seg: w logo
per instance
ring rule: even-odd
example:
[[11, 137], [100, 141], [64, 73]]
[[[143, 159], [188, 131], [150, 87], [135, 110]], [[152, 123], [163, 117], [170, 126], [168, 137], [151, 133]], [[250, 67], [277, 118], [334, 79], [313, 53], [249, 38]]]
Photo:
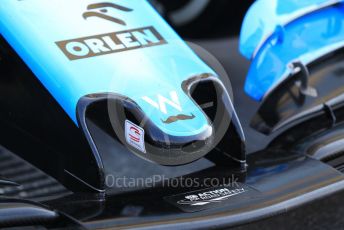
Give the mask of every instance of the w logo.
[[126, 25], [125, 21], [122, 20], [111, 16], [107, 14], [108, 12], [108, 8], [110, 8], [126, 12], [130, 12], [134, 10], [114, 3], [95, 3], [97, 4], [92, 4], [88, 5], [87, 9], [88, 11], [83, 14], [84, 19], [86, 19], [90, 17], [98, 17], [103, 19], [108, 20], [121, 25]]
[[182, 108], [176, 91], [171, 91], [170, 94], [171, 99], [169, 99], [159, 94], [158, 93], [157, 98], [158, 100], [156, 101], [146, 96], [142, 97], [142, 99], [155, 108], [159, 110], [164, 114], [168, 114], [166, 105], [168, 104], [169, 105], [175, 109], [181, 112], [182, 112]]

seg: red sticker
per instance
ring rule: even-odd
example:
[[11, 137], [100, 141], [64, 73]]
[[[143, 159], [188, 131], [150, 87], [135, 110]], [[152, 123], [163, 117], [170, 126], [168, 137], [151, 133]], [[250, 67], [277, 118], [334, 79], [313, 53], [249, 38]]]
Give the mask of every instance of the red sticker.
[[125, 123], [125, 134], [126, 140], [128, 144], [144, 153], [146, 153], [144, 138], [144, 129], [143, 129], [139, 126], [136, 125], [128, 120], [126, 120]]

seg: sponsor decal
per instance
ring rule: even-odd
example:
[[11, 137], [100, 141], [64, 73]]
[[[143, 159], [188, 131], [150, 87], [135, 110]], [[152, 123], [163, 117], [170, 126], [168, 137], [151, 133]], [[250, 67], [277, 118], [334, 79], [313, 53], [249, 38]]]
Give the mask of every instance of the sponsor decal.
[[169, 92], [171, 100], [159, 94], [157, 96], [157, 101], [154, 100], [147, 96], [143, 96], [142, 99], [155, 108], [161, 112], [161, 113], [166, 114], [168, 113], [166, 104], [170, 105], [172, 107], [180, 112], [182, 112], [182, 108], [179, 100], [178, 95], [176, 91], [171, 91], [170, 94]]
[[[143, 96], [142, 99], [153, 107], [158, 110], [162, 113], [164, 114], [168, 114], [167, 108], [167, 104], [168, 105], [178, 111], [181, 112], [183, 111], [178, 95], [176, 91], [172, 91], [168, 94], [170, 94], [170, 99], [163, 96], [159, 94], [157, 96], [157, 100], [153, 100], [153, 99], [147, 96]], [[195, 115], [191, 114], [192, 115], [179, 114], [175, 116], [171, 116], [166, 119], [161, 119], [162, 122], [166, 124], [170, 124], [179, 121], [195, 119]]]
[[185, 120], [190, 120], [195, 118], [195, 115], [191, 114], [191, 116], [186, 115], [182, 114], [180, 114], [176, 116], [171, 116], [164, 121], [163, 119], [162, 122], [166, 124], [169, 124], [182, 120], [180, 121]]
[[163, 198], [168, 202], [186, 212], [195, 212], [231, 204], [234, 205], [248, 199], [255, 199], [259, 197], [260, 193], [256, 190], [244, 184], [235, 181], [234, 185], [226, 185], [215, 187], [205, 189], [172, 196]]
[[231, 190], [227, 188], [221, 188], [223, 189], [218, 189], [211, 191], [189, 195], [185, 196], [183, 200], [181, 200], [177, 201], [178, 204], [196, 206], [202, 206], [210, 203], [221, 202], [230, 198], [236, 195], [246, 192], [245, 188], [240, 188], [232, 190]]
[[[69, 59], [70, 60], [75, 60], [122, 52], [132, 50], [166, 44], [167, 43], [160, 33], [152, 26], [110, 33], [91, 36], [61, 41], [57, 41], [56, 44]], [[109, 9], [125, 12], [131, 12], [134, 10], [114, 3], [104, 2], [102, 3], [97, 3], [88, 5], [87, 10], [89, 10], [82, 15], [85, 20], [91, 17], [96, 17], [105, 20], [110, 21], [123, 26], [127, 25], [125, 21], [109, 14]]]
[[137, 49], [167, 44], [165, 40], [154, 27], [145, 27], [141, 28], [123, 31], [104, 34], [80, 38], [56, 42], [57, 45], [67, 57], [71, 60], [75, 60], [87, 58], [121, 52]]
[[88, 11], [83, 14], [83, 17], [85, 20], [89, 18], [90, 17], [97, 17], [125, 26], [126, 24], [127, 23], [123, 20], [112, 16], [107, 14], [108, 12], [108, 8], [113, 9], [119, 10], [125, 12], [130, 12], [134, 10], [114, 3], [95, 3], [97, 4], [92, 4], [88, 5], [87, 9]]
[[128, 144], [133, 147], [144, 153], [146, 153], [144, 138], [144, 129], [143, 129], [139, 126], [135, 125], [135, 124], [128, 120], [126, 120], [125, 123], [125, 137]]

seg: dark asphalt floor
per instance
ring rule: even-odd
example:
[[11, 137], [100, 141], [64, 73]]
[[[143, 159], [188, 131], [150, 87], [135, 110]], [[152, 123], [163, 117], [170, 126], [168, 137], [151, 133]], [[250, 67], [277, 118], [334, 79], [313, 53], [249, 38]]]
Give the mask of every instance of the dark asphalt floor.
[[[245, 60], [238, 52], [238, 43], [237, 39], [221, 39], [223, 40], [203, 41], [193, 41], [205, 49], [216, 57], [224, 67], [228, 74], [232, 85], [234, 97], [234, 102], [244, 130], [246, 135], [248, 148], [249, 153], [262, 149], [270, 142], [273, 136], [267, 137], [253, 130], [249, 126], [249, 122], [260, 104], [252, 100], [243, 92], [243, 88], [245, 77], [249, 67], [249, 61]], [[276, 216], [254, 223], [234, 228], [236, 230], [255, 230], [298, 229], [302, 230], [307, 229], [317, 230], [324, 229], [344, 229], [344, 191], [331, 196], [293, 210], [289, 210], [284, 214]]]

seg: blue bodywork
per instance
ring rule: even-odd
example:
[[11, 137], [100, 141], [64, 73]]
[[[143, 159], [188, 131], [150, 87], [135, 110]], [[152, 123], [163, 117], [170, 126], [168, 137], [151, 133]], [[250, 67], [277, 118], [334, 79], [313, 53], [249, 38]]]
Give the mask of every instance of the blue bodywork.
[[[76, 114], [77, 102], [85, 95], [101, 93], [116, 93], [132, 99], [164, 133], [174, 136], [182, 136], [195, 135], [204, 131], [208, 126], [209, 121], [201, 109], [182, 89], [182, 82], [193, 76], [205, 73], [215, 74], [184, 42], [160, 16], [146, 0], [108, 0], [107, 3], [113, 3], [131, 9], [130, 12], [109, 7], [95, 9], [89, 5], [100, 3], [102, 1], [88, 0], [35, 0], [23, 1], [1, 0], [0, 9], [0, 33], [9, 43], [58, 102], [73, 121], [78, 125]], [[146, 27], [152, 27], [162, 36], [166, 43], [160, 45], [74, 60], [70, 60], [58, 47], [57, 42], [66, 40], [135, 29]], [[161, 122], [171, 116], [181, 114], [194, 115], [194, 119], [168, 124]], [[118, 23], [98, 17], [90, 17], [86, 19], [85, 12], [107, 14], [120, 18], [125, 24]], [[159, 107], [159, 97], [167, 100], [163, 101], [166, 108]]]
[[253, 5], [246, 16], [242, 29], [240, 41], [240, 51], [246, 57], [252, 59], [245, 86], [246, 93], [256, 100], [261, 100], [267, 95], [289, 76], [293, 74], [293, 70], [288, 67], [291, 62], [297, 60], [306, 65], [322, 56], [340, 48], [344, 46], [344, 10], [342, 1], [338, 1], [310, 0], [306, 1], [286, 0], [258, 0]]

